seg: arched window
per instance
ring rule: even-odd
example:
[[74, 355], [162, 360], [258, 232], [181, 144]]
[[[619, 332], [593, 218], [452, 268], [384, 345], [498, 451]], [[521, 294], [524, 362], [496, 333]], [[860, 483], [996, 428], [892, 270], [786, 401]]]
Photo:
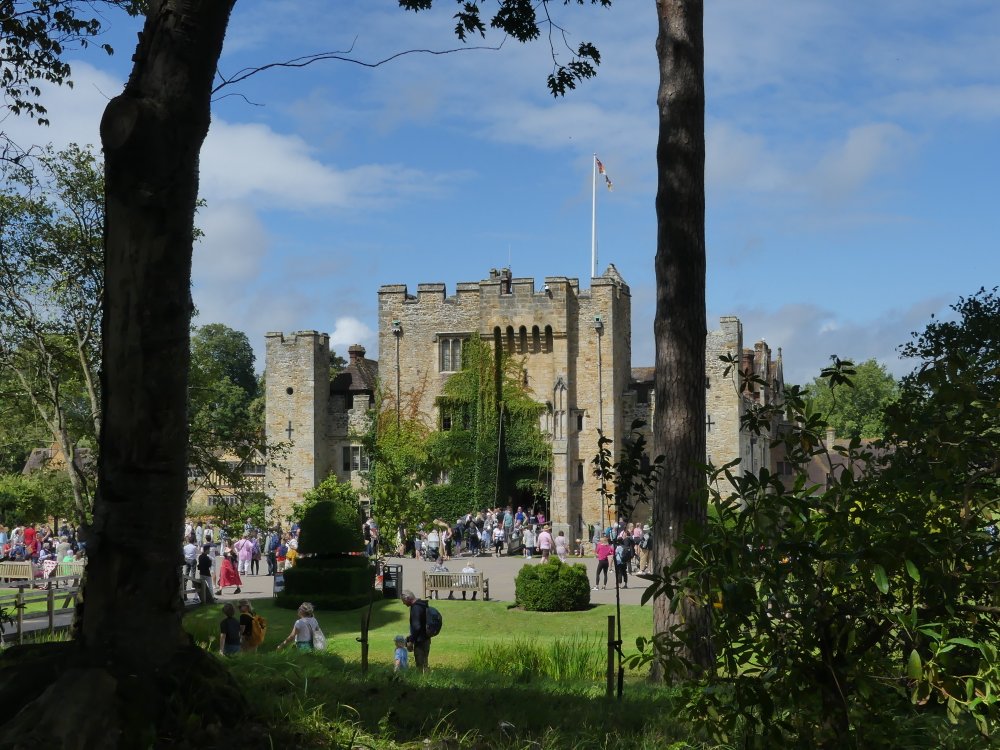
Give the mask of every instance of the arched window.
[[528, 350], [527, 347], [527, 331], [525, 326], [521, 326], [519, 330], [519, 353], [526, 354]]
[[540, 334], [539, 327], [536, 325], [532, 327], [532, 353], [540, 353]]
[[515, 338], [514, 329], [511, 325], [506, 328], [507, 346], [507, 353], [512, 355], [515, 351]]
[[495, 326], [493, 332], [493, 337], [494, 349], [495, 353], [501, 352], [503, 344], [502, 333], [500, 326]]
[[544, 330], [545, 338], [544, 351], [551, 353], [553, 350], [553, 333], [551, 325], [546, 325]]

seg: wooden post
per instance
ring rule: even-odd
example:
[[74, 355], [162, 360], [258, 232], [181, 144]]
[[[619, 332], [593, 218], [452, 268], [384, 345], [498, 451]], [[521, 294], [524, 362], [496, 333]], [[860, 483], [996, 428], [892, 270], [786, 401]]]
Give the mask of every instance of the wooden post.
[[615, 676], [615, 645], [616, 641], [615, 636], [615, 615], [608, 615], [607, 659], [606, 684], [606, 694], [609, 698], [614, 694]]
[[17, 629], [18, 643], [19, 645], [23, 644], [23, 626], [24, 602], [24, 590], [23, 586], [18, 586], [18, 593], [15, 602], [15, 607], [17, 611]]
[[361, 670], [363, 675], [367, 673], [368, 669], [369, 639], [370, 611], [366, 610], [362, 613], [361, 626], [361, 637], [359, 640], [361, 644]]
[[51, 584], [47, 591], [47, 603], [48, 625], [49, 635], [51, 636], [54, 632], [54, 596], [55, 592]]

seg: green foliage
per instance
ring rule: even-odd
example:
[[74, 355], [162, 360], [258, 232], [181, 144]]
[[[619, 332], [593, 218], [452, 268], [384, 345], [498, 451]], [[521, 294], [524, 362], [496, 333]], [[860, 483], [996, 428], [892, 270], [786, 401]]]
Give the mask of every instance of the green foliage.
[[559, 638], [546, 642], [526, 638], [489, 642], [476, 652], [470, 663], [470, 668], [492, 675], [501, 675], [519, 683], [528, 683], [547, 678], [561, 682], [597, 682], [606, 675], [606, 645], [596, 636], [590, 637], [578, 635], [573, 637]]
[[67, 458], [64, 465], [71, 478], [74, 496], [74, 518], [83, 521], [91, 509], [91, 479], [80, 464], [71, 459], [77, 445], [85, 439], [94, 444], [100, 431], [101, 409], [97, 379], [100, 366], [100, 326], [102, 310], [104, 213], [103, 176], [97, 157], [89, 150], [73, 144], [61, 152], [49, 148], [31, 162], [35, 170], [22, 166], [10, 170], [6, 187], [0, 192], [0, 371], [5, 385], [13, 386], [7, 398], [20, 399], [33, 409], [50, 434], [44, 444], [55, 443]]
[[551, 558], [548, 562], [535, 565], [526, 565], [521, 568], [515, 580], [515, 598], [518, 605], [529, 611], [560, 612], [580, 610], [587, 608], [590, 603], [590, 586], [586, 567], [582, 564], [564, 564], [557, 558]]
[[374, 570], [367, 557], [361, 554], [363, 543], [360, 530], [361, 522], [357, 495], [348, 483], [338, 483], [335, 477], [330, 477], [306, 496], [306, 509], [302, 516], [299, 543], [299, 557], [296, 565], [285, 573], [285, 590], [278, 598], [278, 605], [295, 609], [304, 601], [310, 601], [317, 609], [352, 609], [367, 603], [374, 594]]
[[848, 382], [834, 383], [821, 377], [816, 378], [806, 391], [807, 410], [820, 413], [839, 438], [881, 438], [884, 431], [883, 415], [886, 408], [897, 398], [897, 385], [892, 375], [874, 359], [870, 359], [850, 369]]
[[381, 529], [391, 529], [400, 524], [411, 531], [432, 518], [419, 489], [422, 485], [431, 481], [433, 473], [427, 450], [429, 431], [417, 413], [419, 398], [416, 394], [402, 394], [406, 404], [396, 404], [379, 391], [374, 415], [369, 432], [359, 437], [370, 462], [370, 467], [364, 479], [372, 505], [373, 514]]
[[[600, 63], [600, 53], [591, 42], [581, 42], [575, 50], [566, 43], [565, 32], [554, 20], [547, 5], [541, 20], [536, 14], [536, 5], [522, 0], [501, 0], [493, 17], [488, 21], [490, 26], [521, 42], [536, 40], [545, 28], [550, 41], [553, 63], [553, 72], [548, 76], [547, 85], [553, 96], [562, 96], [569, 90], [575, 89], [578, 83], [595, 76], [597, 67]], [[486, 24], [481, 13], [480, 4], [475, 2], [461, 2], [459, 10], [455, 14], [455, 35], [464, 43], [470, 35], [486, 36]], [[407, 10], [418, 11], [431, 8], [433, 0], [399, 0], [400, 6]], [[557, 52], [551, 41], [560, 35], [563, 39], [566, 50]], [[590, 0], [590, 4], [611, 7], [611, 0]], [[570, 54], [570, 61], [564, 64], [557, 62], [557, 57]], [[586, 0], [577, 0], [576, 4], [583, 5]]]
[[[949, 720], [964, 737], [975, 727], [985, 736], [995, 731], [1000, 693], [999, 624], [996, 594], [1000, 564], [989, 529], [1000, 501], [996, 447], [1000, 429], [1000, 300], [983, 289], [973, 298], [959, 300], [954, 321], [933, 323], [902, 351], [923, 361], [900, 383], [899, 400], [886, 409], [886, 439], [867, 450], [857, 438], [830, 450], [821, 444], [827, 422], [808, 412], [800, 388], [786, 388], [785, 405], [797, 420], [778, 439], [796, 473], [789, 483], [763, 469], [755, 475], [734, 475], [731, 466], [709, 468], [712, 511], [705, 526], [686, 529], [675, 559], [643, 597], [667, 596], [672, 604], [694, 600], [711, 613], [712, 643], [718, 656], [717, 670], [705, 675], [706, 687], [686, 708], [687, 715], [726, 741], [746, 747], [896, 747], [914, 722]], [[691, 666], [680, 657], [692, 634], [683, 625], [638, 644], [648, 659], [654, 651], [669, 674], [687, 673]], [[751, 406], [742, 422], [758, 435], [781, 407]], [[810, 461], [822, 461], [830, 476], [825, 486], [812, 485], [804, 469]], [[837, 360], [823, 375], [831, 384], [849, 377], [852, 363]]]
[[[89, 47], [91, 40], [102, 34], [104, 13], [98, 6], [118, 7], [135, 16], [145, 7], [136, 0], [106, 0], [102, 2], [81, 2], [77, 0], [19, 0], [6, 3], [0, 17], [0, 33], [4, 46], [4, 66], [3, 89], [6, 106], [15, 114], [25, 114], [43, 124], [48, 124], [47, 111], [40, 101], [41, 93], [40, 83], [44, 81], [57, 84], [70, 83], [71, 68], [62, 56], [69, 50]], [[113, 50], [109, 44], [103, 42], [98, 46], [109, 55]]]
[[433, 505], [447, 506], [449, 522], [468, 512], [492, 506], [517, 491], [530, 493], [539, 499], [547, 496], [551, 459], [550, 448], [539, 428], [539, 420], [546, 407], [534, 399], [524, 384], [522, 360], [501, 353], [499, 363], [495, 358], [494, 349], [475, 335], [463, 343], [462, 370], [449, 377], [437, 402], [442, 417], [450, 417], [451, 429], [434, 433], [427, 442], [430, 463], [440, 470], [447, 471], [449, 484], [456, 489], [448, 491], [431, 490], [427, 499]]
[[656, 486], [662, 474], [664, 457], [660, 455], [651, 461], [646, 450], [646, 438], [640, 431], [646, 424], [640, 420], [635, 420], [631, 425], [628, 435], [624, 438], [618, 461], [614, 462], [611, 447], [613, 441], [599, 430], [598, 452], [592, 460], [594, 476], [601, 480], [600, 491], [609, 516], [618, 516], [629, 521], [638, 505], [651, 503]]
[[12, 475], [0, 475], [0, 521], [10, 527], [27, 523], [34, 523], [48, 517], [67, 518], [73, 514], [73, 496], [68, 477], [64, 471], [42, 470], [29, 475], [16, 474]]
[[314, 489], [305, 494], [304, 511], [301, 516], [299, 552], [303, 554], [321, 554], [357, 552], [363, 551], [359, 497], [348, 482], [339, 482], [335, 476], [330, 476]]

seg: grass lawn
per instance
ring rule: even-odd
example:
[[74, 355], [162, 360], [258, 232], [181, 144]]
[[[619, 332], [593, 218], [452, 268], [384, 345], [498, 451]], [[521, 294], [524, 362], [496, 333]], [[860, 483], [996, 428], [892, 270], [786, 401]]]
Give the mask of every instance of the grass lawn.
[[[266, 642], [257, 654], [237, 656], [230, 663], [257, 713], [275, 733], [273, 739], [285, 746], [398, 748], [425, 747], [424, 740], [434, 738], [443, 747], [517, 747], [638, 750], [669, 747], [684, 735], [674, 716], [678, 692], [646, 685], [641, 674], [630, 674], [622, 703], [606, 697], [603, 677], [550, 677], [525, 671], [506, 674], [485, 667], [481, 655], [493, 651], [501, 660], [518, 661], [518, 653], [552, 648], [566, 641], [603, 659], [608, 619], [615, 607], [603, 604], [582, 612], [538, 613], [511, 609], [507, 602], [433, 601], [444, 617], [442, 633], [433, 640], [430, 674], [423, 675], [413, 669], [399, 675], [392, 673], [393, 636], [408, 633], [408, 609], [398, 600], [378, 602], [373, 609], [369, 673], [361, 675], [358, 637], [362, 610], [316, 613], [329, 641], [325, 654], [303, 653], [289, 648], [276, 653], [273, 648], [290, 633], [295, 612], [276, 608], [270, 599], [255, 600], [255, 609], [269, 621]], [[198, 641], [216, 647], [220, 605], [189, 612], [185, 625]], [[652, 632], [652, 612], [650, 607], [624, 606], [623, 637], [627, 654], [636, 637]]]
[[[465, 667], [479, 650], [498, 641], [522, 639], [540, 642], [562, 639], [595, 639], [605, 643], [607, 635], [607, 617], [615, 613], [613, 605], [597, 605], [586, 611], [562, 613], [527, 612], [508, 608], [510, 603], [451, 600], [436, 600], [431, 603], [441, 612], [444, 624], [441, 634], [433, 639], [431, 667]], [[408, 635], [409, 610], [398, 599], [375, 602], [369, 636], [371, 664], [392, 665], [395, 635]], [[317, 612], [317, 618], [328, 639], [328, 651], [349, 662], [360, 662], [359, 636], [363, 609], [344, 612]], [[290, 632], [296, 616], [294, 611], [275, 607], [271, 598], [253, 600], [255, 610], [268, 620], [268, 632], [261, 651], [273, 650]], [[185, 618], [185, 627], [201, 644], [210, 640], [217, 644], [219, 623], [222, 619], [221, 604], [192, 611]], [[626, 652], [638, 636], [649, 636], [652, 631], [652, 608], [632, 605], [622, 607], [622, 631]]]

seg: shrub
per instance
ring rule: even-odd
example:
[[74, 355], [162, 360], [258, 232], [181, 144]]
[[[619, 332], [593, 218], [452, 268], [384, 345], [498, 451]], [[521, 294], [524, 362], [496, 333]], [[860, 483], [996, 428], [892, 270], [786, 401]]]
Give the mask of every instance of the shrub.
[[590, 590], [588, 574], [583, 564], [565, 564], [556, 558], [551, 558], [547, 563], [523, 566], [517, 576], [515, 582], [515, 596], [517, 604], [527, 610], [534, 611], [571, 611], [586, 609], [590, 603]]
[[284, 573], [285, 591], [276, 598], [277, 605], [288, 608], [296, 608], [304, 601], [309, 601], [318, 609], [353, 609], [367, 603], [373, 594], [374, 570], [367, 557], [358, 553], [362, 547], [358, 508], [328, 480], [317, 489], [327, 488], [324, 497], [307, 508], [301, 522], [298, 564]]

